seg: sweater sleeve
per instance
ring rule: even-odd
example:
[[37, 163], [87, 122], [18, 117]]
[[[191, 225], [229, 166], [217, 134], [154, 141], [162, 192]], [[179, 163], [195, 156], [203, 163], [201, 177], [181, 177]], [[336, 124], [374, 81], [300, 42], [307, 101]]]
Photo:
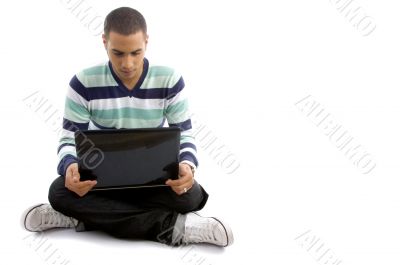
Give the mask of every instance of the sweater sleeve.
[[184, 81], [181, 76], [176, 83], [169, 90], [166, 104], [165, 113], [169, 126], [175, 126], [181, 128], [180, 151], [180, 162], [184, 162], [190, 165], [195, 168], [198, 166], [197, 151], [195, 143], [195, 139], [193, 133], [190, 110], [189, 112], [188, 100], [185, 94], [185, 90], [184, 89], [185, 85]]
[[76, 75], [70, 81], [66, 97], [61, 136], [59, 142], [58, 151], [59, 163], [57, 168], [58, 174], [65, 175], [67, 169], [70, 164], [78, 162], [77, 161], [74, 132], [78, 130], [87, 130], [90, 119], [90, 112], [88, 108], [89, 97], [88, 96], [87, 91], [83, 84], [78, 79]]

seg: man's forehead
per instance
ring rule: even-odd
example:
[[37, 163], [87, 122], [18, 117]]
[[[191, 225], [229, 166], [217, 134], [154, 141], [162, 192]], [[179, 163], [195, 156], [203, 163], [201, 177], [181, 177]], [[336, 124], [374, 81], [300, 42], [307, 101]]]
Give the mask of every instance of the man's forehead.
[[139, 40], [145, 40], [146, 38], [145, 34], [141, 31], [139, 31], [134, 33], [128, 34], [130, 35], [121, 34], [117, 32], [113, 31], [111, 31], [108, 35], [108, 39], [114, 40], [127, 39], [134, 40], [132, 39]]
[[146, 40], [143, 33], [139, 32], [134, 34], [126, 35], [119, 34], [111, 31], [109, 36], [108, 41], [112, 48], [121, 51], [125, 52], [129, 52], [137, 50], [142, 48]]

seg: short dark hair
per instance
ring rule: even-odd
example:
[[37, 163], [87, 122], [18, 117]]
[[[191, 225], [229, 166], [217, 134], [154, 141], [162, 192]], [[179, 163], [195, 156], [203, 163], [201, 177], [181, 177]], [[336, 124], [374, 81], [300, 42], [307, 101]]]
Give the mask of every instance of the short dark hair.
[[110, 32], [112, 31], [123, 35], [127, 35], [134, 34], [141, 31], [147, 36], [147, 27], [145, 19], [141, 13], [134, 9], [129, 7], [121, 7], [116, 9], [115, 9], [109, 13], [105, 19], [104, 24], [104, 35], [108, 38]]

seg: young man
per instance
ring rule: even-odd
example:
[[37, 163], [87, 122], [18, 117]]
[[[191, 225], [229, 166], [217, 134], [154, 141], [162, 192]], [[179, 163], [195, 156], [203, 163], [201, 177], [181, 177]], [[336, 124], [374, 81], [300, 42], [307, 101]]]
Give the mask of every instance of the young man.
[[[194, 212], [203, 208], [208, 198], [207, 194], [194, 178], [194, 171], [197, 165], [196, 150], [191, 132], [192, 125], [184, 92], [184, 82], [181, 76], [169, 67], [151, 66], [145, 56], [148, 39], [146, 22], [143, 16], [133, 8], [123, 7], [112, 11], [105, 19], [103, 41], [109, 60], [106, 64], [85, 69], [73, 77], [67, 94], [62, 135], [58, 152], [60, 159], [58, 170], [59, 176], [52, 184], [49, 191], [50, 204], [39, 204], [27, 209], [23, 216], [23, 226], [30, 231], [41, 231], [57, 227], [74, 228], [78, 231], [101, 230], [118, 237], [147, 239], [173, 245], [196, 243], [208, 243], [220, 246], [227, 246], [233, 243], [233, 234], [227, 225], [215, 218], [202, 217]], [[178, 126], [181, 130], [181, 145], [179, 171], [179, 179], [166, 181], [166, 188], [137, 189], [101, 192], [88, 192], [96, 185], [96, 181], [80, 181], [74, 139], [75, 130], [91, 129], [161, 127], [166, 120], [170, 126]]]

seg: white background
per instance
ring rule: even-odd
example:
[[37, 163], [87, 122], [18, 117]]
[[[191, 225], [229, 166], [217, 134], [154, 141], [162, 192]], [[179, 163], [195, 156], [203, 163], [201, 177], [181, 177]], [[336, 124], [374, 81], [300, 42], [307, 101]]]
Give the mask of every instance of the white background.
[[[199, 265], [220, 264], [322, 264], [327, 257], [317, 260], [327, 249], [332, 256], [329, 265], [337, 258], [343, 264], [399, 264], [400, 196], [398, 191], [399, 149], [398, 103], [400, 48], [399, 33], [400, 20], [397, 1], [379, 0], [359, 0], [350, 4], [359, 7], [377, 26], [367, 37], [337, 8], [346, 1], [313, 0], [257, 1], [102, 1], [86, 0], [83, 4], [102, 18], [114, 8], [127, 5], [138, 9], [146, 17], [150, 36], [147, 56], [151, 62], [177, 67], [184, 76], [197, 122], [206, 125], [209, 131], [234, 154], [241, 167], [230, 175], [205, 151], [199, 148], [201, 164], [197, 178], [210, 194], [210, 199], [202, 214], [220, 217], [230, 224], [235, 236], [235, 244], [225, 249], [201, 245], [174, 249], [157, 243], [132, 240], [119, 240], [100, 233], [76, 233], [72, 230], [43, 233], [43, 247], [33, 241], [33, 236], [19, 227], [20, 215], [26, 207], [38, 202], [46, 202], [48, 186], [56, 176], [58, 135], [54, 131], [53, 120], [46, 121], [46, 116], [28, 105], [24, 99], [36, 92], [46, 99], [51, 109], [62, 113], [66, 88], [71, 77], [79, 70], [107, 59], [100, 36], [90, 29], [69, 9], [68, 1], [24, 1], [2, 2], [0, 9], [1, 36], [0, 47], [1, 65], [1, 187], [1, 263], [8, 264], [50, 264], [54, 256], [46, 261], [51, 249], [71, 264], [187, 264]], [[366, 175], [329, 140], [320, 127], [294, 104], [309, 95], [316, 101], [372, 156], [377, 167]], [[321, 249], [309, 248], [314, 237]]]

